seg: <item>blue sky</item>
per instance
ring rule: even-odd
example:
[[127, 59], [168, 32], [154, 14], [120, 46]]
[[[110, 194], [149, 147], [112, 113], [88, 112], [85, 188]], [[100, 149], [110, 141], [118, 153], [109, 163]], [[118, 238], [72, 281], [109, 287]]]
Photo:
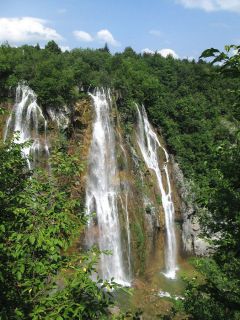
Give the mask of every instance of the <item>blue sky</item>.
[[83, 47], [98, 48], [103, 46], [107, 41], [112, 52], [121, 51], [127, 46], [131, 46], [135, 51], [140, 52], [144, 49], [153, 50], [172, 49], [179, 58], [188, 57], [198, 57], [204, 49], [211, 47], [223, 48], [225, 44], [240, 44], [240, 0], [40, 0], [0, 0], [0, 42], [8, 40], [11, 45], [20, 45], [24, 43], [34, 44], [39, 43], [43, 45], [52, 38], [63, 48]]

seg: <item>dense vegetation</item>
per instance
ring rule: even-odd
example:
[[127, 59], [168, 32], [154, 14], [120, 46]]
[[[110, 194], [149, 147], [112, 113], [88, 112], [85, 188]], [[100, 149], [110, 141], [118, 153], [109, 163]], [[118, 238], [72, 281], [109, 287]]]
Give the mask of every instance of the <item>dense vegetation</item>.
[[78, 197], [74, 196], [71, 189], [74, 183], [79, 177], [82, 167], [78, 159], [65, 153], [60, 149], [55, 151], [51, 159], [52, 171], [51, 177], [44, 171], [37, 172], [29, 179], [31, 174], [26, 168], [26, 163], [21, 154], [22, 145], [14, 143], [0, 145], [0, 281], [0, 319], [72, 319], [107, 319], [108, 311], [107, 307], [112, 304], [112, 298], [109, 289], [114, 287], [114, 283], [101, 282], [96, 283], [90, 277], [95, 268], [99, 252], [95, 249], [85, 254], [80, 255], [70, 249], [86, 222], [82, 214], [81, 203]]
[[[205, 184], [201, 189], [199, 200], [200, 204], [209, 210], [202, 215], [202, 225], [207, 236], [212, 239], [212, 243], [217, 248], [211, 258], [198, 261], [200, 269], [205, 278], [203, 283], [199, 285], [195, 282], [189, 283], [186, 296], [185, 307], [186, 311], [192, 315], [193, 319], [208, 319], [212, 320], [223, 319], [240, 319], [240, 246], [239, 246], [240, 234], [240, 141], [238, 116], [240, 107], [239, 88], [229, 93], [234, 95], [233, 109], [236, 111], [231, 113], [233, 121], [228, 123], [228, 135], [227, 131], [211, 153], [212, 167], [208, 162], [209, 173], [204, 175]], [[212, 63], [222, 62], [219, 72], [224, 78], [239, 79], [240, 73], [240, 46], [225, 46], [226, 52], [221, 52], [216, 49], [209, 49], [202, 53], [202, 57], [212, 57]]]
[[[184, 307], [192, 319], [240, 319], [240, 252], [239, 248], [240, 230], [240, 203], [239, 182], [240, 170], [239, 135], [240, 107], [238, 87], [240, 83], [239, 74], [240, 70], [239, 49], [232, 58], [215, 51], [206, 51], [204, 56], [214, 54], [218, 58], [214, 62], [225, 60], [224, 67], [215, 67], [203, 61], [174, 60], [172, 57], [164, 58], [160, 55], [138, 54], [128, 47], [123, 53], [110, 54], [107, 47], [97, 50], [89, 50], [75, 49], [70, 52], [62, 52], [54, 42], [49, 42], [43, 50], [38, 46], [24, 46], [12, 49], [7, 43], [0, 47], [0, 98], [3, 102], [13, 97], [14, 88], [23, 78], [38, 95], [38, 100], [43, 107], [51, 106], [57, 108], [65, 104], [70, 105], [83, 96], [88, 88], [99, 86], [107, 86], [114, 90], [126, 133], [132, 128], [135, 120], [135, 102], [145, 105], [151, 121], [164, 134], [170, 150], [180, 163], [186, 178], [192, 181], [197, 203], [203, 213], [200, 217], [205, 234], [210, 238], [217, 249], [211, 258], [197, 261], [198, 265], [204, 276], [205, 281], [200, 285], [193, 281], [188, 286]], [[71, 224], [76, 217], [63, 226], [66, 239], [59, 242], [59, 226], [53, 226], [53, 243], [36, 245], [40, 235], [32, 231], [33, 217], [41, 232], [45, 232], [43, 221], [50, 212], [42, 209], [49, 206], [45, 201], [61, 203], [65, 211], [61, 211], [57, 205], [52, 209], [51, 214], [62, 212], [64, 221], [74, 208], [66, 208], [69, 194], [66, 190], [60, 192], [55, 181], [44, 182], [35, 179], [29, 180], [18, 155], [10, 153], [19, 153], [18, 147], [8, 148], [2, 145], [1, 156], [1, 225], [0, 233], [1, 245], [1, 261], [0, 288], [2, 296], [1, 301], [11, 301], [11, 305], [17, 304], [14, 312], [32, 313], [42, 297], [40, 293], [36, 298], [30, 287], [36, 287], [41, 293], [41, 283], [31, 283], [45, 278], [47, 274], [56, 274], [57, 270], [68, 269], [68, 257], [59, 253], [69, 245], [69, 230], [74, 231]], [[90, 283], [93, 288], [90, 292], [90, 299], [98, 297], [99, 313], [104, 312], [107, 302], [94, 284]], [[27, 246], [23, 256], [15, 257], [16, 252], [11, 251], [18, 241], [22, 247]], [[64, 291], [58, 295], [66, 294], [74, 300], [73, 285], [69, 283], [71, 293]], [[45, 300], [41, 305], [45, 313], [51, 302]], [[41, 196], [33, 204], [32, 196], [34, 192], [39, 192]], [[36, 249], [36, 256], [30, 259], [31, 245]], [[35, 207], [39, 208], [39, 222], [34, 215]], [[26, 255], [29, 259], [29, 265], [22, 267], [21, 261], [28, 261]], [[57, 262], [55, 267], [49, 266], [49, 259]], [[39, 255], [44, 259], [43, 266], [39, 266]], [[9, 281], [6, 288], [3, 280], [9, 276]], [[20, 212], [26, 217], [21, 222]], [[26, 267], [26, 278], [21, 279]], [[3, 273], [10, 269], [12, 273], [7, 275]], [[17, 177], [23, 175], [22, 183]], [[40, 271], [34, 271], [36, 264]], [[60, 301], [64, 301], [64, 297], [60, 296]], [[71, 201], [69, 206], [76, 206]], [[78, 278], [78, 283], [84, 279]], [[22, 301], [27, 304], [21, 306]], [[81, 216], [79, 220], [83, 224]]]

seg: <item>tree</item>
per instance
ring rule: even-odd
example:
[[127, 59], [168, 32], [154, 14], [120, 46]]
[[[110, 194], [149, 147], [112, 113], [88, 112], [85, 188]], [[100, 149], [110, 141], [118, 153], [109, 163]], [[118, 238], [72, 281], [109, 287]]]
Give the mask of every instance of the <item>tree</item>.
[[0, 145], [0, 208], [1, 212], [0, 219], [0, 319], [7, 319], [99, 319], [104, 319], [108, 313], [107, 307], [113, 302], [108, 291], [116, 285], [100, 280], [96, 283], [91, 279], [91, 275], [95, 268], [99, 253], [96, 249], [85, 254], [71, 253], [68, 249], [72, 244], [85, 224], [85, 219], [81, 213], [81, 204], [78, 198], [73, 197], [71, 189], [74, 179], [78, 179], [82, 168], [78, 159], [63, 153], [59, 150], [52, 156], [52, 176], [44, 171], [35, 172], [29, 180], [30, 173], [21, 154], [22, 145], [13, 143]]
[[[208, 236], [215, 248], [215, 252], [211, 258], [198, 260], [197, 265], [204, 278], [201, 282], [192, 281], [188, 283], [184, 302], [185, 310], [191, 314], [192, 319], [220, 320], [231, 319], [240, 319], [240, 252], [239, 248], [240, 230], [240, 196], [239, 192], [240, 184], [239, 178], [240, 174], [240, 137], [239, 130], [236, 130], [233, 141], [224, 141], [221, 146], [216, 148], [214, 154], [214, 162], [215, 166], [209, 173], [208, 196], [205, 196], [207, 209], [201, 218], [201, 223], [207, 237]], [[213, 57], [212, 64], [222, 62], [218, 70], [224, 76], [234, 75], [235, 77], [240, 75], [240, 46], [226, 46], [225, 48], [227, 53], [212, 48], [204, 51], [201, 56], [205, 58]], [[239, 103], [239, 98], [235, 91], [236, 102]], [[229, 54], [231, 49], [235, 49], [234, 54]]]
[[109, 53], [110, 53], [110, 51], [107, 43], [105, 43], [104, 47], [99, 49], [99, 51], [103, 51]]
[[[240, 70], [240, 46], [234, 45], [225, 45], [225, 51], [220, 51], [217, 49], [212, 48], [206, 50], [201, 54], [200, 58], [207, 58], [212, 59], [211, 64], [220, 64], [219, 69], [219, 73], [225, 77], [234, 79], [239, 80]], [[240, 89], [237, 88], [230, 91], [233, 94], [235, 103], [233, 105], [234, 111], [234, 115], [238, 121], [240, 118]]]
[[200, 58], [212, 58], [211, 64], [221, 63], [220, 64], [220, 72], [226, 74], [237, 76], [239, 76], [240, 70], [240, 46], [234, 45], [227, 45], [224, 47], [225, 51], [226, 52], [222, 51], [222, 52], [215, 48], [207, 49], [201, 54]]
[[60, 54], [61, 52], [61, 50], [57, 44], [53, 39], [52, 41], [50, 41], [45, 45], [45, 49], [52, 53], [56, 54]]

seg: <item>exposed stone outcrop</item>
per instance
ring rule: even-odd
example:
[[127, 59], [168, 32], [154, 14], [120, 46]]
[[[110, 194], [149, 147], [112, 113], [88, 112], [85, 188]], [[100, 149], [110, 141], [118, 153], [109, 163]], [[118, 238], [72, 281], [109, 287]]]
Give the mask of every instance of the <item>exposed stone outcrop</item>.
[[76, 153], [76, 149], [84, 167], [84, 169], [80, 177], [79, 186], [81, 189], [81, 194], [85, 194], [86, 181], [87, 171], [87, 162], [89, 150], [91, 142], [92, 132], [92, 123], [93, 115], [91, 103], [89, 99], [80, 100], [74, 105], [71, 123], [73, 130], [71, 137], [69, 141], [69, 153]]
[[197, 215], [199, 209], [194, 203], [194, 195], [191, 191], [190, 183], [187, 183], [179, 166], [174, 160], [175, 159], [171, 156], [172, 169], [173, 173], [173, 181], [174, 181], [180, 197], [181, 199], [181, 207], [180, 207], [182, 218], [182, 236], [183, 248], [186, 253], [190, 254], [194, 254], [198, 256], [206, 255], [210, 252], [208, 250], [210, 249], [209, 244], [200, 236], [201, 232], [201, 229]]
[[46, 109], [47, 111], [47, 113], [52, 122], [57, 124], [59, 130], [65, 130], [69, 128], [71, 121], [71, 110], [67, 105], [56, 108], [54, 108], [50, 107]]

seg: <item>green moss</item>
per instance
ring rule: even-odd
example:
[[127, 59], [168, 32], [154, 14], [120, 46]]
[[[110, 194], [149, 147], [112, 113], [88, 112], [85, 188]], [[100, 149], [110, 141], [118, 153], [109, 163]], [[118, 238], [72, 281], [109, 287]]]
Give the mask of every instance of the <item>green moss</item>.
[[145, 268], [145, 260], [146, 256], [145, 251], [145, 239], [144, 232], [142, 229], [141, 225], [137, 222], [132, 226], [133, 229], [134, 237], [136, 240], [137, 253], [140, 261], [140, 272], [143, 273]]
[[156, 201], [158, 205], [162, 205], [162, 198], [160, 194], [157, 194], [156, 197]]

